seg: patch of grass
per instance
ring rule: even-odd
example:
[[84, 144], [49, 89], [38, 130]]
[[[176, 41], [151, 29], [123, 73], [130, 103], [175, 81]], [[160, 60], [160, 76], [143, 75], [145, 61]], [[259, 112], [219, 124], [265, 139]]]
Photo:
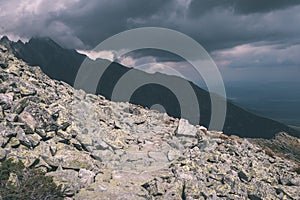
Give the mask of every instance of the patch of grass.
[[10, 159], [7, 159], [1, 163], [0, 170], [0, 195], [3, 200], [24, 200], [22, 199], [31, 200], [41, 199], [62, 200], [63, 196], [61, 192], [61, 188], [57, 186], [53, 181], [51, 177], [45, 176], [45, 173], [39, 170], [26, 168], [25, 167], [22, 162], [14, 162]]

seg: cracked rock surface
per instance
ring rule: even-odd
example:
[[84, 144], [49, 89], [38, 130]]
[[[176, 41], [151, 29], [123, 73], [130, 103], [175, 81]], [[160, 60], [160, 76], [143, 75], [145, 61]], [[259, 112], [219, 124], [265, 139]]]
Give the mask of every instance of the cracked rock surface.
[[32, 67], [10, 55], [4, 47], [0, 47], [0, 160], [11, 158], [22, 161], [26, 167], [34, 167], [45, 171], [47, 176], [52, 176], [56, 184], [61, 185], [66, 199], [163, 199], [296, 199], [300, 199], [300, 176], [295, 169], [298, 166], [296, 162], [268, 154], [261, 148], [245, 139], [230, 137], [218, 132], [208, 131], [203, 127], [190, 125], [186, 119], [176, 119], [162, 113], [127, 103], [119, 102], [112, 102], [99, 95], [88, 94], [81, 90], [76, 90], [65, 83], [51, 79], [41, 72], [40, 67]]

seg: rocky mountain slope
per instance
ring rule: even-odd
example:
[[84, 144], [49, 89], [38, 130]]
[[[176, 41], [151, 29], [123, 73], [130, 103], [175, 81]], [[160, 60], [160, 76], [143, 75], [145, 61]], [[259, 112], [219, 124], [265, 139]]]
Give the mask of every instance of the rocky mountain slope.
[[259, 138], [249, 139], [251, 142], [268, 149], [272, 150], [273, 152], [290, 159], [296, 161], [300, 163], [300, 139], [298, 138], [293, 137], [285, 133], [282, 132], [277, 134], [276, 135], [273, 139], [268, 140]]
[[[64, 82], [53, 80], [43, 73], [39, 67], [30, 67], [22, 61], [9, 54], [6, 48], [0, 46], [0, 161], [11, 159], [22, 161], [26, 167], [39, 169], [45, 171], [47, 176], [51, 176], [56, 184], [60, 185], [65, 199], [102, 199], [252, 199], [300, 199], [300, 171], [297, 163], [270, 154], [247, 140], [236, 137], [229, 137], [218, 132], [208, 131], [204, 127], [191, 125], [184, 119], [177, 119], [164, 114], [127, 103], [118, 103], [112, 102], [99, 95], [87, 94], [81, 90], [76, 90]], [[8, 199], [0, 193], [0, 199]]]
[[[7, 37], [3, 37], [0, 41], [0, 44], [6, 46], [11, 53], [33, 66], [37, 65], [41, 67], [42, 71], [52, 78], [66, 82], [73, 85], [78, 70], [82, 62], [86, 57], [78, 53], [74, 50], [65, 49], [61, 47], [49, 38], [33, 38], [27, 43], [9, 41]], [[224, 128], [224, 132], [237, 135], [243, 137], [251, 137], [270, 138], [274, 137], [276, 133], [283, 131], [295, 136], [300, 136], [300, 132], [280, 123], [251, 113], [229, 102], [227, 103], [227, 114]], [[132, 96], [130, 102], [134, 104], [150, 108], [153, 104], [159, 104], [163, 105], [169, 115], [180, 118], [180, 107], [177, 98], [167, 89], [156, 84], [149, 84], [139, 88]], [[120, 78], [130, 70], [134, 70], [113, 62], [104, 73], [100, 80], [96, 93], [103, 95], [106, 99], [111, 99], [113, 89]], [[190, 83], [198, 99], [201, 118], [200, 124], [208, 126], [210, 121], [211, 113], [210, 97], [208, 92], [200, 88], [194, 84]], [[167, 80], [179, 83], [179, 79], [171, 76], [160, 74], [154, 76], [159, 76], [161, 80]], [[141, 71], [136, 73], [148, 77], [151, 81], [154, 75], [145, 73]], [[102, 60], [98, 60], [99, 67], [108, 61]], [[190, 110], [190, 105], [180, 105], [183, 106]]]

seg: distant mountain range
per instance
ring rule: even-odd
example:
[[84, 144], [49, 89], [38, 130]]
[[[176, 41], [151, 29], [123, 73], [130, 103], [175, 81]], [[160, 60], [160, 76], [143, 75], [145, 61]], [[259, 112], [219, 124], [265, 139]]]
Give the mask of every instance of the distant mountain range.
[[[63, 81], [73, 86], [76, 75], [79, 68], [86, 56], [81, 54], [74, 50], [65, 49], [49, 38], [33, 38], [25, 43], [20, 41], [16, 42], [11, 41], [5, 36], [0, 40], [0, 44], [4, 45], [11, 52], [18, 58], [22, 59], [30, 65], [35, 66], [40, 66], [44, 73], [52, 78]], [[225, 124], [223, 131], [227, 134], [232, 135], [238, 135], [242, 137], [261, 138], [273, 138], [275, 134], [282, 131], [298, 137], [300, 136], [300, 132], [289, 127], [283, 124], [267, 118], [256, 115], [237, 106], [228, 101], [227, 106], [227, 112]], [[153, 105], [158, 103], [163, 105], [169, 115], [176, 117], [180, 117], [180, 109], [178, 101], [170, 91], [166, 88], [156, 84], [149, 84], [139, 88], [132, 96], [130, 102], [136, 104], [149, 108]], [[111, 99], [113, 89], [118, 80], [127, 72], [134, 69], [126, 67], [113, 61], [106, 70], [100, 80], [98, 85], [97, 92], [109, 99]], [[190, 82], [200, 103], [199, 107], [201, 116], [200, 124], [208, 127], [211, 115], [211, 106], [209, 93], [196, 85]], [[179, 78], [162, 74], [158, 74], [163, 79], [177, 79]], [[154, 74], [150, 74], [140, 71], [143, 76], [156, 76]], [[101, 60], [101, 62], [110, 62], [105, 60]]]

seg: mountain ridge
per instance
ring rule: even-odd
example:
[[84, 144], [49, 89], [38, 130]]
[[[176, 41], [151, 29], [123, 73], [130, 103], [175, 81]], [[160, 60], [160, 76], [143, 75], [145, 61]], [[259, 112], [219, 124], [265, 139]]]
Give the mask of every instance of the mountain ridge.
[[[88, 59], [87, 57], [78, 53], [74, 50], [70, 50], [62, 48], [51, 39], [33, 38], [23, 45], [19, 42], [11, 42], [6, 37], [4, 45], [19, 58], [32, 65], [39, 65], [43, 71], [52, 78], [64, 81], [72, 85], [73, 85], [77, 72], [84, 59]], [[276, 133], [283, 131], [295, 136], [300, 136], [299, 132], [285, 125], [270, 119], [253, 114], [229, 102], [227, 103], [228, 110], [224, 128], [224, 132], [231, 134], [237, 134], [243, 137], [252, 137], [273, 138]], [[164, 103], [164, 106], [168, 108], [167, 113], [175, 117], [180, 117], [180, 111], [178, 103], [172, 94], [166, 92], [165, 88], [155, 85], [147, 85], [140, 88], [133, 95], [130, 102], [150, 108], [155, 102]], [[135, 70], [137, 69], [128, 68], [113, 61], [103, 74], [98, 84], [97, 93], [102, 95], [109, 99], [111, 99], [113, 89], [120, 78], [126, 73], [131, 70]], [[199, 123], [208, 126], [210, 119], [210, 99], [208, 93], [191, 82], [190, 83], [197, 97], [200, 102], [204, 102], [199, 105], [201, 120]], [[161, 74], [161, 78], [164, 79], [172, 80], [172, 77], [167, 75]], [[104, 60], [99, 59], [99, 62], [109, 62]], [[139, 72], [144, 73], [151, 78], [151, 74], [148, 75], [146, 72]]]

